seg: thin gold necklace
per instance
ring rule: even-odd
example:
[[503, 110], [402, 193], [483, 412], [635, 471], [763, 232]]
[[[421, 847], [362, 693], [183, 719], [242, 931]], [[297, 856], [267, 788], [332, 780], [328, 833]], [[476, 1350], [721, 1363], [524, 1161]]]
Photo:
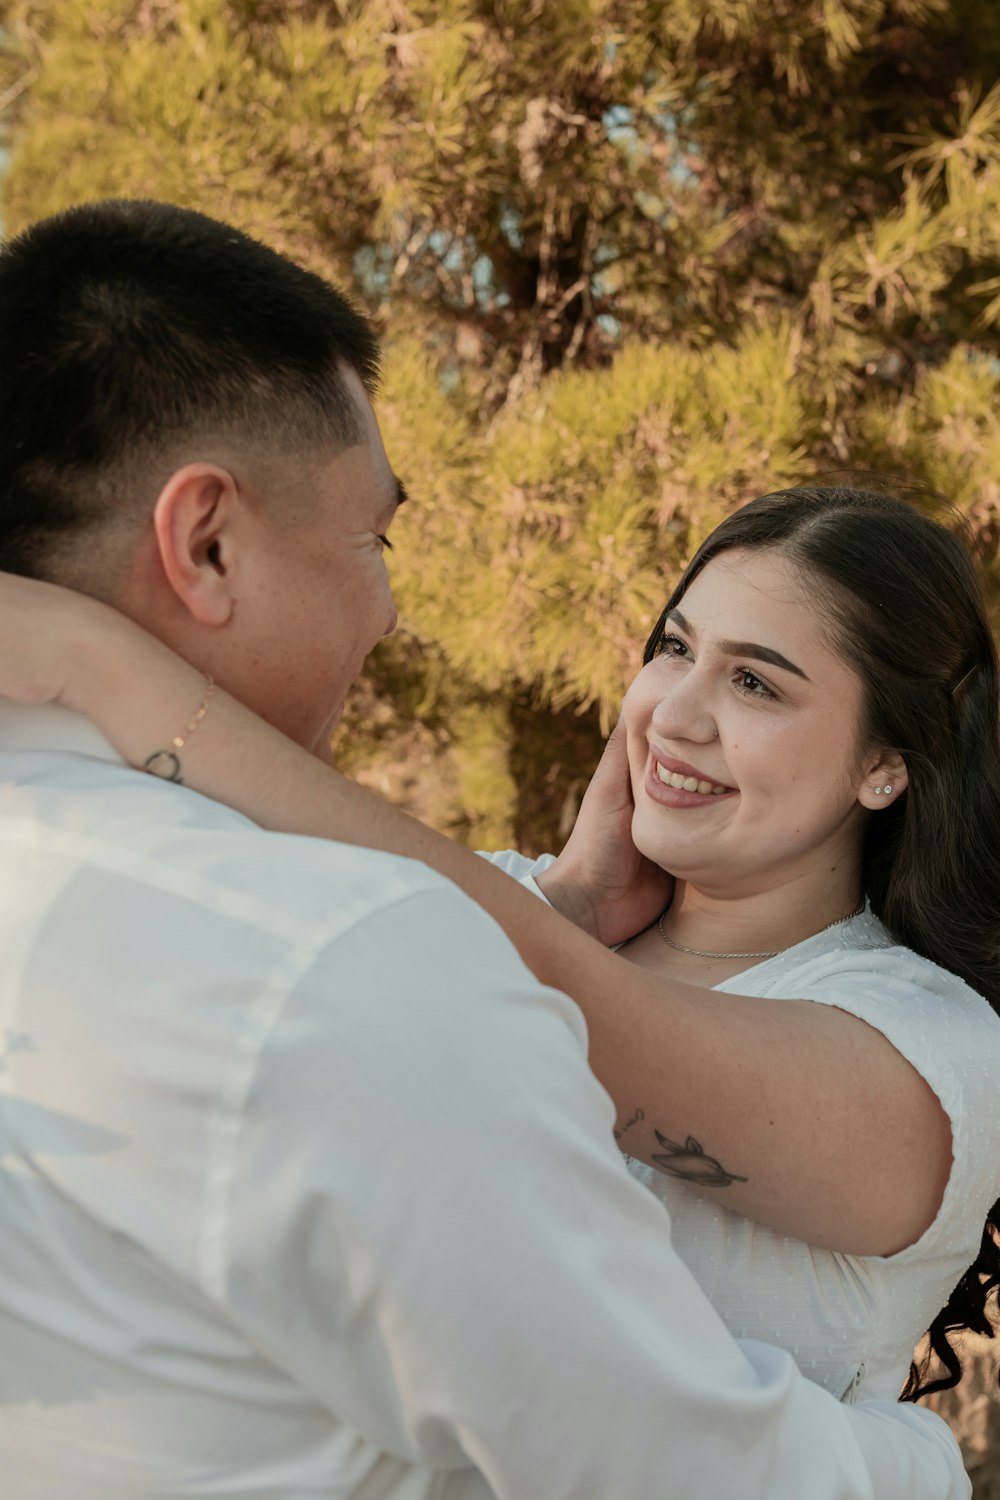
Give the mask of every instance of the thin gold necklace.
[[[670, 938], [664, 930], [663, 923], [668, 907], [661, 915], [657, 923], [659, 934], [664, 942], [672, 948], [690, 955], [719, 960], [734, 960], [750, 958], [763, 959], [774, 957], [797, 945], [797, 943], [790, 944], [781, 949], [765, 952], [711, 952], [688, 947]], [[828, 924], [813, 936], [817, 936], [862, 914], [865, 909], [865, 900], [863, 897], [857, 907], [848, 915]]]

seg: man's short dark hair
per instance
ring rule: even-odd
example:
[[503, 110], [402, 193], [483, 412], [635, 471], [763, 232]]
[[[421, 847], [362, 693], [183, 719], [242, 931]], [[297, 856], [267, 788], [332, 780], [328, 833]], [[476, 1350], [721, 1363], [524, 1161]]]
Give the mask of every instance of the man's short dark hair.
[[378, 344], [365, 318], [327, 282], [237, 230], [193, 211], [155, 202], [112, 200], [77, 207], [35, 224], [0, 250], [0, 569], [52, 578], [55, 559], [66, 555], [83, 535], [114, 524], [116, 508], [127, 508], [138, 478], [181, 437], [229, 432], [283, 452], [348, 446], [362, 438], [358, 408], [343, 378], [343, 364], [353, 368], [371, 393], [378, 377]]

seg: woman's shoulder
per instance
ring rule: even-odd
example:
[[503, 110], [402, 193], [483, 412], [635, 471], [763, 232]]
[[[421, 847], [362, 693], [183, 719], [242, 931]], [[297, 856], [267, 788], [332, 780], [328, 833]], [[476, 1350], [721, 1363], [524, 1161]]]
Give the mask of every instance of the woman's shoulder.
[[930, 1085], [955, 1125], [973, 1116], [988, 1117], [990, 1138], [1000, 1152], [1000, 1018], [984, 998], [958, 976], [897, 942], [875, 915], [865, 912], [718, 986], [721, 990], [766, 998], [810, 1001], [837, 1007], [880, 1031]]
[[[971, 1214], [969, 1232], [981, 1233], [982, 1218], [1000, 1189], [997, 1163], [1000, 1159], [1000, 1019], [986, 1000], [956, 975], [898, 943], [877, 918], [868, 912], [728, 981], [722, 988], [738, 993], [828, 1004], [854, 1015], [881, 1033], [933, 1089], [952, 1125], [954, 1164], [937, 1228]], [[922, 1254], [935, 1236], [929, 1233], [920, 1244]]]
[[720, 985], [720, 989], [762, 996], [825, 999], [833, 990], [887, 1006], [908, 1005], [914, 1014], [949, 1015], [962, 1014], [1000, 1035], [1000, 1021], [986, 1000], [957, 975], [896, 941], [886, 927], [868, 911], [821, 933]]

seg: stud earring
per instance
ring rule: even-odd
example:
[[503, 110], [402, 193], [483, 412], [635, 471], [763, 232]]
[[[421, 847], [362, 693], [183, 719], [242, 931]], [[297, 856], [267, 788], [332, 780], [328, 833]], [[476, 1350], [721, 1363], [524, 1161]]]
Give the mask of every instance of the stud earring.
[[891, 784], [874, 788], [874, 795], [882, 795], [883, 791], [887, 795], [891, 795], [893, 789]]

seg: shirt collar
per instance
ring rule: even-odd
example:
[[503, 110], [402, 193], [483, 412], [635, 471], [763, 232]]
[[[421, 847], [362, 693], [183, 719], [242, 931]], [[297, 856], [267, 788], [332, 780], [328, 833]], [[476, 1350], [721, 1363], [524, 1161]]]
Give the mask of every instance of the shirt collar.
[[11, 751], [53, 751], [84, 755], [121, 765], [127, 764], [97, 728], [84, 716], [58, 705], [24, 705], [0, 698], [0, 753]]

